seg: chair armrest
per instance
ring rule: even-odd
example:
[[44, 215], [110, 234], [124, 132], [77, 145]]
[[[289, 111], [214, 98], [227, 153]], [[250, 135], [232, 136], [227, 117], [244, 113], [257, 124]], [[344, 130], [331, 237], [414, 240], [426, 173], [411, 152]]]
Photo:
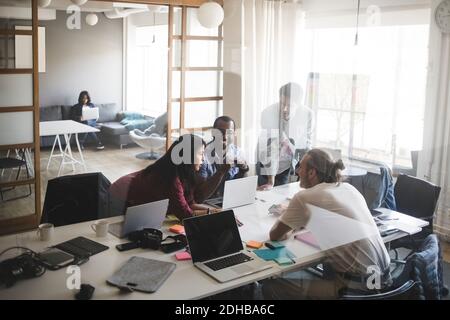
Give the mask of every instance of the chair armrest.
[[370, 300], [393, 299], [401, 299], [403, 295], [407, 295], [417, 284], [414, 280], [409, 280], [399, 287], [395, 289], [379, 293], [373, 294], [364, 294], [364, 292], [359, 290], [348, 289], [339, 291], [343, 293], [340, 297], [340, 299], [345, 300]]

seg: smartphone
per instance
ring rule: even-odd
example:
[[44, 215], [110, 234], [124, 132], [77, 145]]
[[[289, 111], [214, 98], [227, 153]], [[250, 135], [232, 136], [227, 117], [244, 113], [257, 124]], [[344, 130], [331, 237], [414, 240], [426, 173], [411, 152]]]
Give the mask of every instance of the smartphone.
[[137, 242], [127, 242], [129, 243], [125, 243], [116, 245], [116, 249], [119, 251], [125, 251], [137, 248], [139, 247], [139, 243]]
[[49, 248], [44, 251], [38, 254], [39, 259], [43, 265], [52, 270], [56, 270], [62, 267], [66, 266], [75, 261], [75, 257], [73, 255], [61, 250], [57, 248]]

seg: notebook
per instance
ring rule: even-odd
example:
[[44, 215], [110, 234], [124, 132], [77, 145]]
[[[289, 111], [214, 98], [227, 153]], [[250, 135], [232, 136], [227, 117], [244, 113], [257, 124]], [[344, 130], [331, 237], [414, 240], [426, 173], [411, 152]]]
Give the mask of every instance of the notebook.
[[176, 263], [167, 262], [139, 257], [133, 256], [113, 275], [106, 280], [108, 284], [115, 286], [126, 291], [139, 291], [149, 293], [156, 292], [172, 273], [176, 267]]

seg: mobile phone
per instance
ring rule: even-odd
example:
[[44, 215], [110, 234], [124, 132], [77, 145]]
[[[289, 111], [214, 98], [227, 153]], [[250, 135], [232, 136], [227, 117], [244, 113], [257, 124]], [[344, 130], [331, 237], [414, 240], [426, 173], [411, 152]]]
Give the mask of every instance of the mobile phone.
[[127, 242], [129, 243], [125, 243], [116, 245], [116, 249], [119, 251], [125, 251], [137, 248], [139, 247], [139, 243], [137, 242]]
[[73, 255], [61, 250], [57, 248], [49, 248], [44, 251], [38, 254], [39, 259], [43, 265], [52, 270], [56, 270], [62, 267], [66, 266], [75, 261], [75, 257]]

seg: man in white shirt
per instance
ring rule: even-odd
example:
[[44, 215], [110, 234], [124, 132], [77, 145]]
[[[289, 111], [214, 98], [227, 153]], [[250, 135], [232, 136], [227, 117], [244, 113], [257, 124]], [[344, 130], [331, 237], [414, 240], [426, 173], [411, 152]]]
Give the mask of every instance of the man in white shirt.
[[[311, 217], [311, 212], [307, 205], [312, 205], [355, 220], [366, 225], [371, 232], [363, 239], [344, 246], [328, 250], [326, 265], [331, 267], [333, 276], [325, 280], [287, 279], [279, 279], [266, 281], [263, 285], [263, 294], [265, 298], [280, 299], [324, 298], [329, 299], [338, 298], [340, 289], [350, 286], [365, 290], [372, 289], [367, 286], [368, 271], [374, 268], [379, 271], [382, 286], [389, 286], [391, 281], [389, 270], [390, 258], [364, 199], [362, 195], [350, 184], [341, 182], [340, 170], [345, 169], [341, 159], [334, 162], [329, 154], [319, 149], [311, 149], [302, 159], [297, 172], [300, 178], [300, 186], [306, 189], [297, 193], [290, 202], [288, 207], [270, 230], [270, 240], [281, 240], [286, 239], [291, 231], [298, 230], [306, 226]], [[337, 235], [341, 230], [336, 230]]]
[[309, 149], [311, 144], [312, 120], [312, 111], [301, 103], [303, 95], [300, 85], [293, 83], [287, 83], [280, 88], [279, 93], [279, 102], [275, 103], [264, 109], [261, 115], [261, 124], [262, 132], [259, 138], [257, 154], [258, 159], [257, 168], [259, 190], [268, 190], [275, 186], [288, 183], [289, 174], [296, 164], [294, 159], [295, 149]]

